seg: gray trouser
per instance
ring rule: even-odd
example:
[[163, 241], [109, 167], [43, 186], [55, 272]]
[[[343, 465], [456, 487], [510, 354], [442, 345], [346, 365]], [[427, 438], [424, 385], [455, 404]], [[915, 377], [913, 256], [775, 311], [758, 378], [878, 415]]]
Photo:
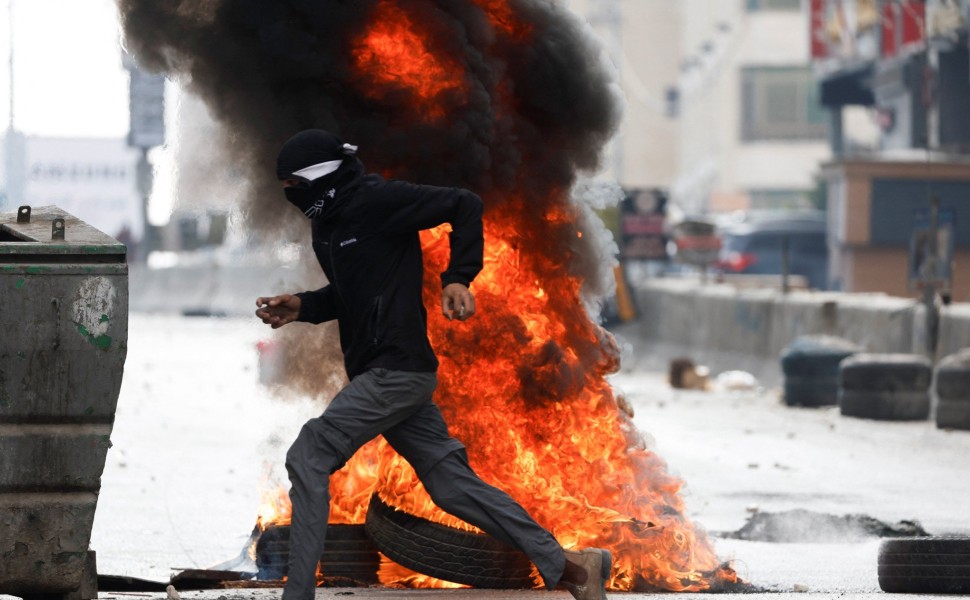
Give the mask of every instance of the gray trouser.
[[565, 563], [562, 548], [551, 534], [535, 522], [522, 507], [504, 492], [483, 482], [469, 466], [463, 445], [449, 435], [441, 413], [431, 398], [438, 381], [435, 374], [372, 369], [356, 377], [333, 400], [322, 415], [307, 422], [285, 457], [291, 486], [292, 517], [288, 577], [284, 593], [284, 600], [308, 600], [314, 597], [316, 567], [324, 548], [329, 508], [329, 478], [365, 443], [381, 433], [394, 449], [410, 463], [435, 503], [445, 511], [475, 526], [496, 538], [523, 551], [536, 566], [548, 589], [554, 587], [561, 579]]

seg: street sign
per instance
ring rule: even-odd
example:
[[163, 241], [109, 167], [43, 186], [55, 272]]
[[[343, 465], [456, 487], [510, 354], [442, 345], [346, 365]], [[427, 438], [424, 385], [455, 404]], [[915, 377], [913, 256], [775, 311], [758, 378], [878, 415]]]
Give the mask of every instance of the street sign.
[[666, 248], [667, 239], [665, 231], [666, 223], [666, 208], [667, 198], [664, 191], [657, 189], [639, 189], [630, 191], [620, 204], [621, 256], [624, 260], [650, 260], [663, 261], [668, 259]]
[[165, 140], [165, 124], [164, 119], [165, 107], [164, 96], [165, 80], [164, 76], [145, 72], [133, 64], [128, 67], [130, 78], [129, 93], [130, 127], [128, 137], [128, 145], [134, 147], [145, 149], [163, 145]]
[[910, 243], [909, 262], [909, 284], [911, 290], [920, 290], [928, 281], [939, 290], [947, 290], [952, 288], [952, 267], [954, 248], [954, 237], [955, 213], [953, 209], [942, 208], [937, 211], [937, 228], [936, 257], [934, 273], [925, 273], [930, 255], [931, 234], [930, 229], [930, 209], [918, 209], [913, 212], [913, 229]]

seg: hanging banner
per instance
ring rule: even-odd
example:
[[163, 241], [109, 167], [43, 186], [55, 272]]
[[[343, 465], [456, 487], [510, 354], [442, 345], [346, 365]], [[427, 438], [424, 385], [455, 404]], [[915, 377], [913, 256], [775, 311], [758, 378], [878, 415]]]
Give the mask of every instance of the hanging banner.
[[827, 58], [829, 54], [825, 28], [826, 18], [826, 0], [810, 0], [809, 4], [810, 12], [810, 33], [811, 55], [812, 59], [822, 59]]

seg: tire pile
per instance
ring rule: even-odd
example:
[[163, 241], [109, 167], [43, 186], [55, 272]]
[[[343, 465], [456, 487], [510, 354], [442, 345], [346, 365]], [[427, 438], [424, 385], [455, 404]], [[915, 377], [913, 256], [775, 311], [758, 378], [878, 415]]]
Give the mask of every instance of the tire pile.
[[840, 337], [821, 335], [800, 336], [782, 351], [781, 358], [781, 365], [784, 376], [784, 402], [790, 406], [818, 407], [838, 404], [839, 376], [839, 366], [841, 361], [863, 350], [857, 345]]
[[[531, 563], [523, 553], [485, 534], [465, 531], [431, 522], [391, 507], [374, 494], [371, 499], [365, 525], [329, 524], [324, 552], [320, 561], [320, 571], [330, 584], [345, 586], [365, 586], [377, 584], [382, 554], [395, 562], [416, 572], [447, 581], [481, 588], [502, 589], [525, 589], [534, 587]], [[257, 578], [261, 580], [281, 579], [286, 575], [289, 552], [289, 525], [268, 527], [262, 534], [256, 545]]]
[[930, 360], [919, 354], [864, 353], [859, 346], [848, 340], [832, 336], [808, 335], [798, 337], [782, 351], [780, 358], [784, 381], [784, 402], [790, 406], [817, 407], [838, 405], [843, 416], [880, 420], [901, 421], [927, 420], [934, 413], [937, 427], [944, 429], [970, 430], [970, 347], [943, 358], [935, 369]]
[[844, 360], [839, 367], [839, 403], [841, 415], [880, 420], [926, 420], [930, 411], [930, 387], [932, 379], [932, 367], [930, 361], [923, 356], [910, 354], [857, 354]]
[[965, 349], [957, 353], [946, 357], [940, 362], [936, 372], [935, 388], [938, 401], [936, 416], [937, 427], [944, 428], [970, 430], [970, 349]]
[[[364, 586], [378, 583], [377, 572], [380, 565], [380, 556], [377, 548], [367, 536], [363, 525], [330, 524], [327, 529], [326, 547], [320, 560], [320, 568], [325, 577], [343, 585], [354, 586]], [[258, 570], [257, 579], [262, 580], [278, 580], [286, 576], [289, 556], [289, 539], [290, 527], [286, 525], [268, 527], [262, 534], [256, 544], [256, 563]]]

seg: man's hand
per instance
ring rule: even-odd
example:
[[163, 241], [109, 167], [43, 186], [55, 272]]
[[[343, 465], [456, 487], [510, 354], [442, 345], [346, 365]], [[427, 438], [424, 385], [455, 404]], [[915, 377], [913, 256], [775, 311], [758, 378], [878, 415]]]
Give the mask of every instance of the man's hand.
[[274, 330], [296, 320], [299, 315], [301, 305], [301, 301], [299, 297], [294, 295], [286, 294], [272, 297], [259, 297], [256, 302], [258, 308], [255, 314], [261, 319], [263, 323], [269, 324]]
[[457, 319], [463, 322], [475, 314], [475, 301], [474, 297], [467, 287], [459, 283], [450, 283], [443, 289], [442, 300], [442, 307], [444, 316], [450, 320]]

